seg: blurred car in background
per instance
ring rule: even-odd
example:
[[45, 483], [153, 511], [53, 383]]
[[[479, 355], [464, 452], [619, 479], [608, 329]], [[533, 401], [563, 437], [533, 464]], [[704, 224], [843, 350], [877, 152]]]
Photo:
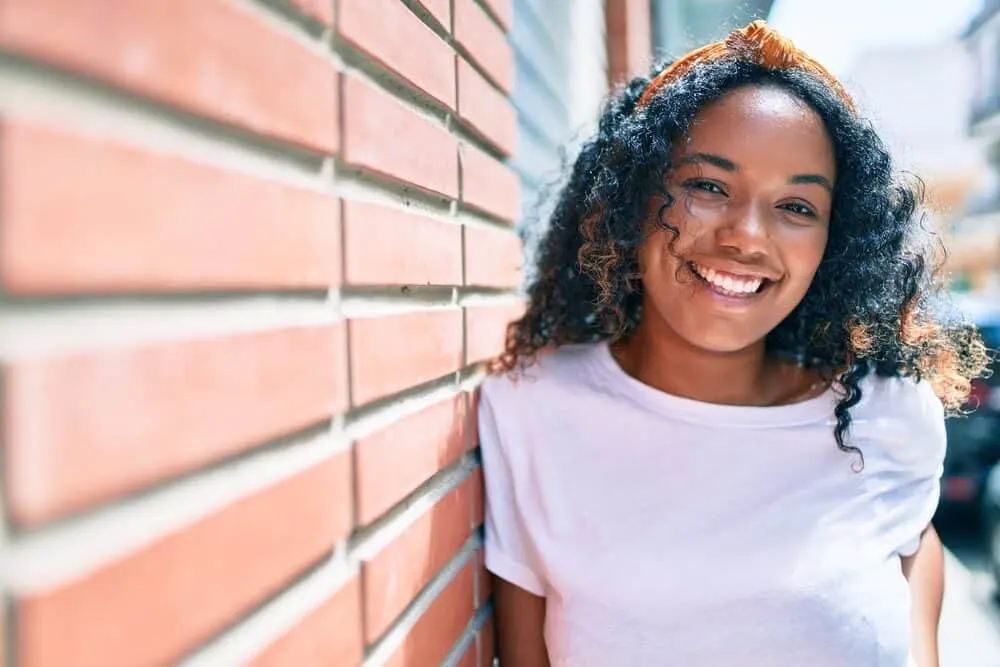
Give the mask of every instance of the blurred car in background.
[[1000, 463], [994, 465], [985, 482], [982, 497], [982, 519], [984, 543], [995, 582], [995, 588], [1000, 596]]
[[958, 506], [972, 509], [978, 506], [989, 472], [1000, 459], [1000, 374], [995, 352], [1000, 348], [1000, 298], [960, 295], [955, 302], [971, 323], [977, 327], [993, 357], [989, 377], [974, 380], [970, 399], [963, 410], [969, 414], [947, 418], [946, 423], [948, 445], [942, 482], [942, 505]]

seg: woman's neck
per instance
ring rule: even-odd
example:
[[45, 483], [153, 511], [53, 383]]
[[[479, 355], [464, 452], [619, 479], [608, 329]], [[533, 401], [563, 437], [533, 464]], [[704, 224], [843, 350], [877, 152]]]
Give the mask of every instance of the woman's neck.
[[716, 404], [757, 406], [774, 405], [800, 400], [816, 393], [818, 377], [815, 373], [768, 358], [763, 340], [739, 351], [722, 353], [703, 349], [691, 344], [671, 331], [652, 331], [640, 325], [632, 336], [620, 344], [613, 346], [613, 353], [625, 372], [647, 385], [673, 395]]

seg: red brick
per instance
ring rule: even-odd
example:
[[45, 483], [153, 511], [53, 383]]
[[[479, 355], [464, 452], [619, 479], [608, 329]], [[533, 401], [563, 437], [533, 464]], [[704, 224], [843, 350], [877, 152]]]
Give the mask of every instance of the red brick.
[[608, 76], [609, 84], [616, 85], [646, 71], [648, 67], [652, 51], [651, 0], [619, 0], [606, 3], [605, 10], [608, 62]]
[[462, 314], [454, 310], [443, 310], [352, 320], [349, 324], [352, 397], [355, 405], [360, 405], [421, 383], [442, 377], [462, 367]]
[[457, 196], [458, 183], [457, 166], [457, 140], [440, 126], [432, 123], [406, 107], [389, 95], [352, 75], [344, 75], [344, 158], [347, 163], [421, 188], [431, 192], [451, 197]]
[[382, 65], [451, 109], [455, 107], [454, 51], [399, 0], [341, 0], [338, 33], [340, 37], [373, 57]]
[[252, 131], [325, 151], [337, 150], [337, 106], [335, 69], [332, 61], [282, 30], [274, 28], [259, 10], [229, 0], [147, 0], [138, 3], [115, 0], [6, 0], [0, 4], [0, 46], [6, 50], [36, 58], [177, 107]]
[[7, 289], [14, 293], [119, 292], [146, 290], [161, 292], [198, 289], [325, 288], [339, 279], [340, 247], [337, 200], [325, 194], [148, 151], [95, 136], [71, 134], [10, 120], [2, 124], [3, 141], [0, 145], [0, 173], [5, 184], [0, 213], [4, 221], [0, 241], [0, 272]]
[[4, 389], [6, 400], [5, 437], [7, 452], [6, 480], [10, 513], [21, 524], [35, 524], [86, 507], [248, 449], [268, 440], [323, 421], [346, 407], [346, 369], [343, 325], [249, 333], [219, 338], [154, 344], [137, 348], [105, 350], [67, 357], [14, 362], [6, 371]]
[[499, 21], [504, 29], [508, 31], [511, 29], [513, 22], [513, 13], [512, 0], [484, 0], [485, 4]]
[[361, 622], [361, 592], [358, 578], [353, 578], [328, 600], [280, 638], [252, 661], [248, 667], [355, 667], [361, 664], [363, 657], [363, 644]]
[[336, 0], [293, 0], [293, 2], [309, 15], [326, 25], [332, 25], [334, 21], [334, 12], [333, 5]]
[[465, 284], [471, 286], [514, 287], [520, 284], [523, 261], [522, 241], [514, 232], [500, 229], [466, 226], [465, 231]]
[[506, 92], [510, 92], [513, 84], [514, 68], [513, 52], [503, 30], [493, 22], [485, 11], [473, 0], [455, 0], [454, 9], [454, 32], [456, 40], [467, 50], [472, 57], [495, 82]]
[[462, 282], [462, 231], [459, 225], [373, 204], [354, 201], [344, 201], [345, 279], [348, 284], [437, 285], [456, 285]]
[[463, 485], [447, 494], [403, 533], [362, 567], [366, 642], [372, 642], [379, 638], [413, 599], [449, 561], [463, 545], [470, 534], [470, 485], [468, 479]]
[[462, 145], [461, 159], [463, 179], [463, 190], [462, 199], [465, 204], [491, 214], [503, 220], [514, 222], [520, 215], [520, 188], [517, 176], [510, 168], [468, 143]]
[[436, 19], [447, 32], [451, 32], [451, 23], [450, 0], [415, 0], [431, 15]]
[[21, 667], [126, 667], [172, 663], [285, 586], [309, 566], [331, 551], [335, 542], [350, 530], [349, 455], [343, 454], [250, 497], [238, 501], [212, 515], [101, 568], [84, 578], [18, 602], [17, 647]]
[[465, 452], [468, 426], [464, 395], [460, 395], [440, 402], [402, 419], [382, 430], [359, 440], [355, 445], [357, 508], [357, 519], [360, 524], [367, 524], [389, 509], [435, 473], [457, 460]]
[[506, 155], [514, 154], [517, 146], [517, 117], [514, 108], [505, 95], [492, 85], [466, 61], [460, 58], [458, 62], [459, 116], [469, 124], [496, 147]]
[[473, 568], [470, 562], [455, 577], [421, 617], [402, 644], [386, 663], [387, 667], [422, 667], [439, 664], [461, 635], [473, 613], [472, 599], [473, 595]]
[[464, 652], [456, 664], [456, 667], [478, 667], [478, 651], [476, 641], [472, 641], [466, 648]]
[[470, 364], [492, 358], [503, 351], [506, 338], [506, 330], [508, 324], [523, 314], [524, 310], [523, 304], [506, 306], [466, 308], [466, 363]]
[[486, 623], [477, 636], [477, 644], [479, 652], [479, 667], [492, 667], [494, 658], [496, 654], [495, 646], [494, 623], [491, 617]]

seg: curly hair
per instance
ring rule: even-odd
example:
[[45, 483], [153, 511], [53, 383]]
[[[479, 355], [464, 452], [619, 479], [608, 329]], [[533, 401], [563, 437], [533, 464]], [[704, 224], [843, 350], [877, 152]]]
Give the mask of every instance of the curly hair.
[[987, 351], [977, 332], [948, 314], [945, 289], [939, 271], [943, 256], [921, 213], [922, 185], [896, 177], [890, 156], [871, 124], [859, 118], [827, 85], [809, 73], [794, 68], [771, 70], [737, 59], [727, 59], [694, 67], [639, 108], [637, 102], [660, 67], [645, 76], [635, 78], [605, 104], [596, 135], [584, 144], [556, 201], [535, 249], [535, 272], [527, 287], [528, 302], [524, 315], [508, 326], [504, 353], [494, 362], [493, 371], [512, 371], [536, 360], [541, 353], [564, 345], [603, 341], [618, 342], [631, 336], [640, 320], [643, 290], [636, 253], [650, 227], [647, 210], [654, 194], [667, 200], [653, 222], [670, 230], [676, 239], [680, 232], [663, 218], [672, 201], [663, 183], [671, 167], [671, 148], [677, 139], [685, 136], [693, 118], [704, 106], [736, 88], [751, 85], [780, 87], [812, 107], [825, 124], [834, 148], [837, 173], [827, 246], [814, 280], [800, 304], [765, 339], [770, 354], [786, 356], [817, 370], [838, 389], [834, 438], [840, 450], [862, 454], [845, 440], [851, 423], [850, 411], [862, 398], [861, 381], [870, 374], [893, 377], [908, 376], [928, 381], [949, 411], [959, 410], [969, 394], [971, 379], [983, 373], [988, 363]]

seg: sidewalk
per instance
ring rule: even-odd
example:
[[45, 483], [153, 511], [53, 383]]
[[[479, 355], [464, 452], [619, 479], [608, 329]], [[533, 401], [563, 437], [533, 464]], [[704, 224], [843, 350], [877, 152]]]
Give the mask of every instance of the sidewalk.
[[941, 667], [1000, 667], [1000, 610], [989, 598], [993, 587], [986, 573], [969, 571], [950, 551], [945, 550], [946, 589], [940, 629], [940, 643]]

